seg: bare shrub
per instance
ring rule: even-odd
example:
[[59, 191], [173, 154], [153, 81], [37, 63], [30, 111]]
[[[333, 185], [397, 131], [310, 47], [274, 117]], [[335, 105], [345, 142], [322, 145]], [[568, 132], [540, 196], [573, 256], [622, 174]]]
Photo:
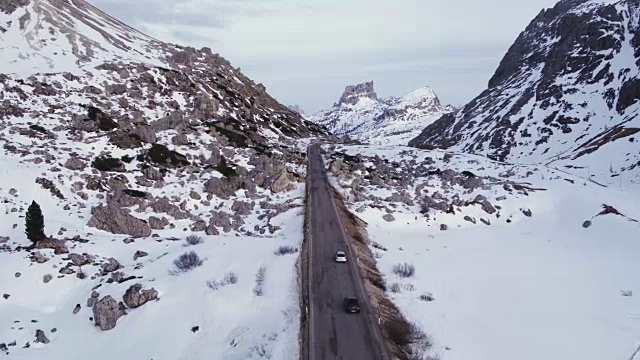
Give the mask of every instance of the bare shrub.
[[223, 279], [223, 281], [227, 284], [236, 284], [238, 281], [238, 276], [233, 272], [228, 272]]
[[383, 251], [387, 251], [388, 249], [376, 242], [373, 242], [372, 241], [371, 246], [379, 250]]
[[404, 347], [413, 344], [420, 343], [420, 346], [425, 349], [430, 348], [432, 344], [429, 338], [414, 324], [410, 323], [403, 319], [394, 319], [386, 322], [385, 327], [391, 341], [399, 346]]
[[180, 255], [175, 261], [174, 259], [174, 264], [177, 269], [176, 273], [184, 272], [189, 271], [193, 269], [202, 265], [204, 261], [198, 256], [196, 252], [191, 251]]
[[420, 295], [419, 298], [421, 301], [430, 302], [434, 300], [434, 298], [432, 294], [427, 292]]
[[206, 283], [209, 288], [213, 290], [217, 290], [222, 287], [232, 284], [236, 284], [238, 280], [238, 276], [236, 274], [232, 272], [228, 272], [223, 278], [222, 280], [218, 281], [214, 279], [207, 281]]
[[393, 293], [400, 293], [401, 291], [401, 287], [399, 283], [394, 283], [390, 285], [389, 290]]
[[280, 246], [275, 252], [275, 254], [280, 256], [289, 254], [293, 254], [297, 252], [298, 250], [299, 249], [291, 246]]
[[410, 292], [415, 290], [415, 286], [413, 284], [409, 283], [403, 285], [403, 289]]
[[620, 292], [622, 296], [627, 297], [631, 297], [633, 294], [632, 290], [621, 290]]
[[392, 271], [399, 276], [403, 278], [407, 278], [411, 277], [415, 275], [415, 267], [411, 264], [404, 262], [406, 263], [400, 264], [400, 263], [393, 266], [393, 267]]
[[251, 349], [258, 357], [262, 358], [271, 359], [272, 355], [272, 352], [263, 344], [259, 345], [254, 345]]
[[256, 273], [255, 285], [253, 289], [253, 293], [257, 296], [261, 296], [264, 295], [264, 283], [266, 275], [266, 268], [262, 265], [258, 270], [257, 275]]
[[186, 239], [186, 244], [189, 245], [195, 245], [203, 243], [203, 238], [197, 235], [188, 235]]

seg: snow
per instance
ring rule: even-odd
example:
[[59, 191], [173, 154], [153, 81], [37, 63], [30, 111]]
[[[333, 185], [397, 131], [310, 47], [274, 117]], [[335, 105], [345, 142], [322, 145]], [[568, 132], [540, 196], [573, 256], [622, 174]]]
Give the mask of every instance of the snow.
[[427, 87], [423, 87], [415, 90], [400, 98], [378, 99], [373, 99], [366, 97], [360, 97], [354, 105], [348, 104], [336, 105], [331, 109], [309, 116], [309, 120], [325, 125], [336, 135], [348, 135], [352, 138], [368, 143], [380, 145], [405, 145], [414, 138], [428, 125], [435, 121], [448, 111], [441, 105], [437, 96], [433, 90]]
[[[22, 179], [37, 177], [41, 169], [35, 166], [18, 164], [15, 160], [3, 155], [0, 160], [2, 194], [7, 194], [10, 187], [17, 190], [16, 199], [37, 200], [43, 210], [47, 232], [52, 232], [63, 226], [69, 229], [67, 236], [79, 235], [89, 240], [87, 244], [74, 243], [71, 253], [88, 253], [104, 259], [113, 257], [121, 261], [125, 274], [138, 276], [137, 281], [147, 288], [154, 287], [159, 293], [159, 300], [128, 311], [127, 315], [119, 319], [115, 329], [102, 332], [89, 321], [92, 311], [84, 305], [94, 286], [101, 283], [100, 296], [111, 295], [118, 300], [133, 282], [106, 284], [102, 278], [79, 280], [73, 275], [58, 278], [58, 269], [66, 264], [59, 255], [43, 264], [31, 263], [24, 252], [0, 253], [3, 268], [12, 270], [0, 273], [1, 293], [11, 294], [0, 309], [0, 342], [9, 343], [15, 340], [19, 346], [9, 348], [12, 355], [24, 359], [83, 359], [89, 356], [100, 359], [94, 350], [111, 343], [104, 355], [110, 358], [196, 359], [245, 359], [257, 357], [256, 351], [263, 348], [276, 359], [296, 358], [297, 354], [298, 311], [296, 255], [276, 256], [274, 250], [283, 245], [299, 247], [302, 240], [302, 212], [295, 208], [272, 219], [272, 225], [282, 227], [281, 231], [269, 237], [257, 237], [230, 235], [210, 236], [203, 235], [204, 243], [186, 248], [182, 226], [160, 231], [160, 242], [149, 239], [139, 239], [131, 244], [123, 244], [125, 236], [109, 234], [86, 227], [90, 208], [81, 209], [76, 216], [61, 210], [58, 202], [45, 190]], [[0, 233], [24, 244], [22, 209], [12, 213], [13, 205], [6, 201], [2, 207], [5, 214], [0, 229]], [[205, 260], [203, 266], [179, 275], [170, 274], [176, 256], [193, 249]], [[238, 283], [225, 286], [215, 291], [206, 286], [206, 281], [214, 279], [221, 280], [229, 270], [238, 275]], [[259, 297], [252, 294], [256, 274], [260, 266], [266, 267], [265, 294]], [[34, 341], [36, 329], [43, 329], [50, 341], [47, 345], [35, 344], [29, 349], [21, 348], [25, 343]], [[301, 185], [294, 191], [278, 197], [280, 201], [302, 198], [305, 186]], [[133, 262], [132, 257], [135, 250], [142, 250], [150, 254]], [[55, 276], [51, 282], [44, 284], [41, 277], [49, 273]], [[95, 270], [90, 264], [83, 269], [90, 277]], [[72, 311], [79, 302], [83, 309], [74, 316]], [[199, 332], [191, 333], [192, 326], [200, 326]], [[48, 257], [52, 257], [51, 250], [41, 250]], [[75, 196], [63, 190], [64, 196]], [[166, 195], [172, 196], [168, 187]], [[23, 275], [15, 278], [15, 272]]]
[[[528, 197], [508, 198], [500, 202], [502, 219], [492, 218], [492, 226], [470, 224], [462, 219], [463, 214], [435, 214], [433, 221], [428, 221], [413, 208], [400, 206], [393, 215], [397, 220], [390, 223], [382, 219], [383, 210], [369, 207], [356, 214], [369, 224], [367, 229], [370, 240], [388, 249], [384, 251], [372, 246], [372, 251], [378, 255], [377, 264], [388, 284], [401, 284], [401, 293], [387, 293], [409, 319], [419, 324], [434, 339], [434, 348], [443, 360], [470, 359], [537, 359], [541, 358], [597, 360], [602, 359], [629, 359], [640, 345], [640, 277], [637, 270], [637, 255], [640, 251], [640, 223], [615, 215], [594, 216], [602, 210], [602, 204], [611, 205], [629, 218], [640, 219], [639, 190], [638, 185], [621, 191], [615, 187], [604, 187], [552, 169], [536, 166], [501, 164], [470, 155], [455, 154], [450, 164], [442, 163], [442, 153], [390, 147], [342, 146], [336, 149], [352, 155], [378, 156], [395, 161], [414, 159], [419, 162], [428, 156], [434, 159], [438, 168], [450, 168], [495, 176], [508, 170], [515, 171], [515, 177], [547, 191], [530, 193]], [[413, 264], [417, 272], [414, 277], [405, 280], [392, 273], [393, 265], [406, 262]], [[533, 217], [511, 217], [522, 208], [531, 209]], [[435, 301], [423, 302], [418, 296], [431, 292]], [[439, 184], [429, 181], [429, 191], [443, 191]], [[495, 199], [494, 189], [482, 192], [488, 199]], [[439, 231], [439, 223], [448, 223], [449, 231]], [[364, 203], [351, 203], [350, 208], [354, 211]], [[589, 228], [582, 228], [585, 220], [594, 221]], [[634, 296], [623, 296], [621, 291], [632, 291]], [[480, 216], [482, 210], [477, 207], [473, 210]], [[503, 222], [504, 217], [512, 219], [510, 224]], [[333, 177], [334, 184], [341, 182]]]

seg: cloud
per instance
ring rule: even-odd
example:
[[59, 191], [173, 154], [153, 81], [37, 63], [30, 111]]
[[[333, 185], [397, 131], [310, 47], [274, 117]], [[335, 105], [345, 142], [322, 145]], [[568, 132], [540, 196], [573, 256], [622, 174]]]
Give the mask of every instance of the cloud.
[[95, 4], [106, 12], [159, 39], [197, 47], [208, 46], [228, 59], [256, 81], [261, 82], [282, 102], [300, 104], [309, 112], [333, 105], [346, 84], [374, 79], [379, 94], [400, 95], [421, 86], [429, 85], [447, 102], [461, 105], [483, 91], [505, 52], [533, 17], [546, 7], [553, 6], [557, 0], [533, 0], [522, 2], [507, 0], [457, 0], [445, 2], [437, 0], [404, 0], [395, 2], [387, 0], [321, 0], [184, 0], [179, 2], [167, 0], [141, 0], [134, 2], [122, 0], [95, 0]]

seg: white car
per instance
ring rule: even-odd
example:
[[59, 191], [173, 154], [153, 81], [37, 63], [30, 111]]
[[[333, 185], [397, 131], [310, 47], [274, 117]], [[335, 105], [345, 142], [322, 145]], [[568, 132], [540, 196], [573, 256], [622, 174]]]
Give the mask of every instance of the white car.
[[346, 263], [347, 261], [346, 255], [344, 251], [339, 251], [336, 253], [335, 260], [336, 262], [341, 263]]

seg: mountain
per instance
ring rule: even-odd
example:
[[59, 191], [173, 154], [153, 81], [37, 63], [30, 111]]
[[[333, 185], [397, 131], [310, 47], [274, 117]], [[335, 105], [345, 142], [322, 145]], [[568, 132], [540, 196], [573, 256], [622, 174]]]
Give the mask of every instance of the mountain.
[[[206, 48], [198, 49], [166, 43], [140, 33], [81, 0], [1, 0], [0, 5], [0, 207], [4, 215], [0, 225], [0, 351], [22, 359], [144, 358], [149, 359], [245, 359], [268, 354], [274, 358], [296, 358], [299, 323], [295, 256], [278, 256], [301, 245], [302, 235], [306, 145], [313, 138], [326, 136], [326, 129], [304, 119], [270, 96], [263, 85], [250, 80], [221, 56]], [[44, 228], [30, 231], [32, 242], [25, 234], [27, 209], [30, 219], [44, 217]], [[108, 351], [95, 352], [107, 343]]]
[[462, 151], [486, 155], [498, 160], [527, 163], [544, 163], [571, 169], [585, 176], [594, 176], [601, 181], [611, 181], [619, 175], [627, 181], [640, 181], [640, 109], [640, 6], [637, 1], [563, 0], [551, 9], [541, 11], [518, 37], [502, 60], [485, 91], [456, 113], [448, 114], [426, 127], [422, 133], [410, 142], [411, 146], [424, 147], [443, 146]]
[[452, 109], [451, 107], [443, 107], [434, 91], [427, 87], [418, 89], [400, 98], [379, 99], [374, 89], [373, 81], [351, 86], [347, 86], [339, 101], [330, 109], [311, 115], [310, 120], [326, 126], [333, 133], [340, 136], [347, 135], [351, 138], [374, 144], [397, 145], [405, 145], [411, 139], [417, 135], [424, 126], [434, 121]]

